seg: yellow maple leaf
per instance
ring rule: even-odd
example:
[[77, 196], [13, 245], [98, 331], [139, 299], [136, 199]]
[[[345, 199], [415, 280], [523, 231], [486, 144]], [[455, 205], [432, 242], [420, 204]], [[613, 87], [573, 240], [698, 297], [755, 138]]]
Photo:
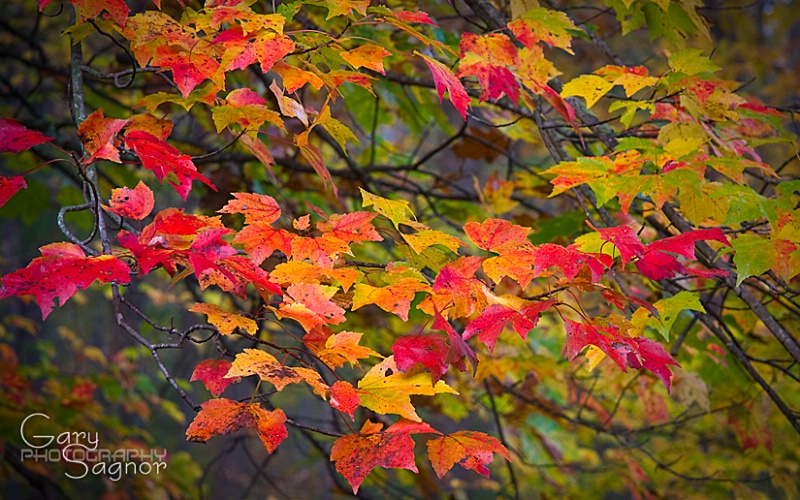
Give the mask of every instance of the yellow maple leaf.
[[345, 331], [328, 337], [325, 343], [325, 348], [318, 355], [320, 359], [328, 365], [335, 368], [343, 366], [346, 361], [352, 366], [358, 363], [358, 359], [365, 358], [371, 356], [382, 357], [380, 354], [367, 347], [358, 344], [363, 334], [355, 332]]
[[213, 304], [197, 303], [188, 311], [205, 314], [210, 324], [216, 327], [222, 335], [227, 335], [232, 334], [235, 328], [239, 327], [253, 336], [258, 330], [257, 323], [252, 319], [239, 314], [227, 311]]
[[397, 414], [409, 420], [416, 422], [422, 422], [410, 400], [410, 395], [422, 395], [431, 396], [442, 393], [457, 394], [459, 393], [441, 380], [434, 385], [432, 381], [431, 373], [426, 371], [424, 367], [417, 365], [404, 372], [398, 370], [392, 355], [370, 370], [358, 383], [361, 406], [365, 407], [382, 414]]
[[331, 388], [324, 382], [319, 373], [312, 369], [301, 367], [292, 367], [281, 364], [275, 357], [264, 351], [257, 349], [244, 349], [242, 353], [237, 354], [225, 378], [240, 376], [258, 375], [263, 380], [269, 382], [280, 392], [285, 386], [303, 381], [310, 385], [315, 393], [326, 399]]

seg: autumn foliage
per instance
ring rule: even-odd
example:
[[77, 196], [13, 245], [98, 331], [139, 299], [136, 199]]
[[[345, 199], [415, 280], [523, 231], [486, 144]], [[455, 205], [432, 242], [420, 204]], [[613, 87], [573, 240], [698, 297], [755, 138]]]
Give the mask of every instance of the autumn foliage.
[[[709, 2], [609, 0], [571, 9], [551, 2], [470, 0], [424, 4], [338, 0], [279, 2], [233, 0], [126, 2], [122, 0], [40, 0], [17, 9], [58, 28], [29, 43], [42, 52], [71, 55], [59, 76], [70, 99], [41, 116], [29, 111], [57, 94], [3, 79], [16, 100], [0, 117], [0, 211], [12, 214], [16, 240], [23, 235], [21, 206], [43, 189], [65, 189], [52, 217], [48, 239], [17, 245], [19, 253], [38, 247], [41, 255], [4, 260], [0, 297], [8, 311], [0, 341], [0, 382], [11, 428], [30, 411], [60, 411], [61, 425], [83, 417], [98, 428], [121, 430], [98, 415], [118, 402], [124, 414], [141, 414], [142, 440], [158, 439], [149, 412], [162, 409], [186, 434], [171, 477], [130, 479], [150, 495], [188, 496], [209, 487], [195, 465], [213, 466], [198, 448], [249, 434], [259, 437], [267, 483], [297, 468], [288, 442], [311, 447], [330, 477], [326, 486], [340, 494], [435, 498], [482, 490], [498, 497], [569, 497], [588, 491], [656, 498], [686, 494], [796, 495], [800, 428], [800, 303], [800, 187], [793, 99], [757, 82], [751, 92], [722, 67], [734, 51], [716, 41], [730, 29]], [[37, 304], [48, 335], [54, 309], [76, 296], [104, 308], [131, 348], [112, 354], [104, 340], [71, 334], [71, 346], [103, 368], [59, 381], [58, 372], [21, 367], [10, 332], [40, 328], [29, 303]], [[136, 374], [138, 365], [158, 373], [146, 384]], [[21, 55], [15, 63], [34, 73], [40, 69]]]

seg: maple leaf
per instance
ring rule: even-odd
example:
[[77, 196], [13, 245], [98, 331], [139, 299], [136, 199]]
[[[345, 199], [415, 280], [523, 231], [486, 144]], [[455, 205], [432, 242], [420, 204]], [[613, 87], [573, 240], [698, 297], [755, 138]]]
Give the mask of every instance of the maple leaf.
[[109, 202], [110, 207], [102, 206], [118, 216], [136, 220], [142, 220], [150, 214], [154, 206], [154, 198], [153, 193], [141, 180], [133, 190], [127, 187], [113, 189], [111, 195]]
[[358, 360], [372, 356], [381, 357], [381, 355], [370, 348], [359, 345], [360, 340], [363, 334], [355, 332], [343, 331], [328, 337], [325, 343], [325, 348], [317, 353], [318, 357], [325, 363], [331, 367], [336, 368], [344, 365], [345, 362], [349, 362], [352, 367], [358, 364]]
[[473, 369], [473, 377], [477, 371], [478, 361], [476, 354], [468, 345], [461, 335], [459, 335], [448, 321], [440, 314], [438, 310], [434, 309], [434, 320], [432, 328], [445, 331], [448, 335], [450, 343], [450, 349], [447, 357], [448, 363], [454, 365], [462, 372], [466, 371], [466, 359], [468, 359]]
[[278, 113], [269, 109], [266, 105], [267, 101], [257, 93], [247, 88], [240, 88], [230, 92], [221, 105], [212, 108], [212, 118], [218, 133], [233, 123], [241, 125], [243, 129], [252, 131], [257, 130], [267, 121], [284, 130], [284, 124]]
[[508, 27], [519, 41], [529, 48], [542, 41], [554, 47], [560, 48], [572, 54], [571, 45], [572, 36], [566, 30], [578, 30], [566, 13], [539, 7], [529, 10], [522, 16], [509, 23]]
[[688, 231], [684, 233], [652, 242], [646, 246], [640, 260], [635, 263], [638, 270], [646, 277], [656, 280], [670, 278], [678, 274], [688, 274], [692, 271], [685, 268], [672, 254], [676, 254], [691, 259], [696, 259], [694, 248], [697, 241], [712, 240], [731, 246], [731, 244], [719, 228]]
[[415, 50], [414, 54], [423, 58], [428, 66], [432, 73], [437, 93], [441, 103], [446, 89], [449, 93], [449, 97], [452, 103], [461, 116], [466, 122], [466, 112], [470, 102], [469, 96], [461, 83], [456, 76], [448, 67], [436, 60], [426, 56]]
[[226, 377], [258, 375], [263, 380], [272, 383], [278, 391], [282, 391], [285, 386], [303, 381], [313, 388], [314, 393], [326, 400], [330, 389], [317, 371], [302, 367], [291, 367], [281, 364], [275, 357], [264, 351], [257, 349], [244, 349], [242, 353], [237, 354]]
[[190, 378], [190, 382], [197, 381], [201, 381], [208, 391], [215, 396], [219, 396], [229, 385], [240, 382], [240, 377], [225, 378], [231, 366], [231, 362], [227, 360], [213, 359], [207, 359], [200, 362], [195, 368]]
[[351, 11], [354, 10], [365, 17], [371, 0], [324, 0], [325, 5], [328, 7], [329, 12], [326, 20], [339, 16], [345, 16], [352, 17]]
[[106, 118], [102, 109], [98, 109], [85, 118], [78, 128], [79, 137], [89, 155], [82, 163], [90, 163], [97, 158], [104, 159], [118, 163], [121, 163], [119, 151], [114, 141], [117, 134], [126, 124], [127, 120], [111, 118]]
[[235, 70], [246, 68], [257, 61], [260, 63], [263, 73], [268, 72], [274, 64], [293, 51], [295, 46], [293, 41], [281, 33], [270, 30], [260, 30], [259, 34], [254, 37], [243, 32], [242, 26], [235, 25], [216, 36], [212, 43], [221, 45], [224, 49], [218, 72], [222, 74]]
[[340, 121], [332, 117], [330, 106], [326, 103], [314, 122], [312, 126], [320, 126], [324, 128], [338, 144], [347, 156], [347, 145], [359, 142], [352, 130]]
[[405, 372], [400, 371], [396, 365], [393, 356], [389, 356], [382, 362], [372, 367], [366, 375], [358, 382], [358, 386], [361, 405], [381, 414], [397, 414], [407, 419], [417, 422], [421, 422], [421, 418], [417, 414], [410, 400], [410, 395], [422, 395], [431, 396], [442, 393], [457, 394], [455, 390], [440, 380], [434, 384], [430, 373], [422, 371], [422, 367], [409, 369]]
[[594, 345], [609, 357], [626, 373], [628, 367], [638, 369], [643, 368], [652, 371], [664, 384], [669, 394], [672, 374], [667, 365], [681, 366], [664, 349], [660, 344], [643, 337], [623, 337], [615, 327], [573, 322], [568, 319], [564, 319], [567, 336], [565, 346], [567, 357], [572, 361], [586, 345]]
[[432, 286], [433, 296], [433, 301], [441, 310], [446, 311], [450, 317], [457, 318], [470, 315], [485, 301], [482, 282], [474, 276], [483, 259], [479, 257], [472, 256], [468, 257], [460, 257], [455, 261], [446, 265], [441, 269]]
[[140, 275], [149, 273], [154, 267], [162, 265], [170, 275], [174, 275], [177, 270], [176, 265], [185, 265], [188, 261], [188, 252], [192, 241], [201, 230], [213, 228], [222, 228], [218, 217], [214, 218], [186, 214], [181, 210], [174, 208], [168, 208], [156, 214], [152, 223], [145, 227], [139, 236], [123, 230], [119, 232], [118, 237], [121, 246], [131, 251], [138, 264]]
[[270, 278], [273, 282], [287, 285], [303, 283], [321, 284], [323, 279], [336, 280], [345, 292], [347, 291], [358, 278], [360, 274], [357, 270], [349, 268], [339, 268], [333, 269], [320, 267], [303, 261], [289, 261], [278, 265], [270, 272]]
[[201, 405], [202, 409], [195, 417], [186, 432], [187, 440], [197, 442], [205, 442], [212, 437], [233, 433], [243, 428], [256, 430], [268, 453], [272, 453], [288, 435], [285, 425], [286, 417], [281, 409], [270, 411], [265, 410], [258, 404], [241, 403], [224, 398], [219, 398], [207, 401]]
[[331, 386], [330, 401], [331, 407], [350, 416], [353, 421], [355, 411], [360, 405], [359, 391], [352, 386], [349, 382], [339, 380]]
[[334, 259], [338, 258], [339, 254], [344, 254], [353, 255], [347, 242], [335, 237], [329, 233], [325, 233], [321, 237], [307, 238], [309, 237], [295, 236], [291, 242], [291, 257], [296, 260], [308, 259], [320, 267], [332, 268]]
[[607, 268], [611, 268], [612, 262], [611, 257], [605, 254], [597, 254], [581, 252], [573, 245], [568, 247], [552, 244], [544, 244], [535, 249], [534, 273], [538, 276], [543, 270], [553, 266], [561, 268], [567, 280], [573, 280], [585, 266], [590, 269], [592, 282], [597, 282]]
[[282, 316], [289, 317], [299, 322], [308, 331], [329, 324], [338, 324], [345, 321], [344, 310], [330, 300], [336, 289], [324, 289], [321, 285], [309, 284], [294, 284], [286, 289], [286, 294], [278, 312]]
[[561, 94], [562, 97], [579, 96], [585, 98], [587, 108], [591, 108], [614, 87], [614, 83], [600, 76], [594, 75], [582, 75], [566, 83], [563, 87]]
[[629, 226], [623, 225], [607, 228], [597, 228], [592, 225], [590, 221], [586, 223], [601, 235], [602, 240], [613, 243], [619, 251], [621, 260], [623, 266], [634, 257], [643, 258], [645, 246], [640, 241], [636, 232]]
[[660, 333], [666, 342], [668, 341], [671, 328], [678, 319], [681, 312], [687, 310], [705, 312], [705, 309], [699, 299], [698, 294], [687, 291], [681, 291], [673, 296], [660, 299], [652, 305], [643, 309], [637, 309], [632, 316], [631, 321], [634, 325], [641, 328], [647, 326], [651, 327]]
[[125, 141], [126, 147], [134, 151], [141, 161], [143, 166], [154, 173], [160, 182], [167, 178], [168, 183], [173, 186], [181, 197], [185, 201], [191, 188], [192, 180], [199, 180], [215, 191], [218, 190], [211, 181], [198, 172], [190, 157], [181, 153], [169, 144], [146, 132], [136, 130], [126, 134]]
[[459, 247], [465, 245], [457, 238], [438, 230], [424, 229], [415, 233], [402, 233], [402, 237], [417, 254], [422, 254], [425, 249], [437, 244], [442, 245], [454, 252], [457, 252]]
[[124, 0], [68, 0], [78, 8], [81, 15], [81, 20], [98, 17], [103, 11], [107, 12], [110, 18], [117, 22], [120, 27], [124, 28], [128, 19], [129, 9]]
[[166, 140], [170, 135], [174, 127], [174, 123], [167, 119], [160, 119], [148, 113], [132, 115], [126, 122], [124, 129], [128, 133], [134, 130], [140, 130], [148, 133], [156, 137], [161, 140]]
[[317, 223], [317, 228], [324, 233], [328, 233], [334, 237], [346, 242], [373, 241], [382, 241], [383, 239], [372, 226], [371, 221], [378, 215], [374, 213], [361, 211], [357, 211], [344, 214], [333, 214], [325, 221], [321, 221]]
[[481, 249], [493, 252], [497, 252], [507, 249], [521, 246], [527, 242], [527, 235], [531, 228], [518, 226], [506, 220], [500, 219], [488, 219], [480, 223], [474, 222], [469, 222], [464, 226], [464, 230], [469, 239]]
[[[2, 177], [0, 175], [0, 207], [6, 204], [9, 199], [22, 189], [27, 188], [27, 184], [22, 176]], [[2, 143], [1, 138], [0, 143]]]
[[237, 233], [233, 240], [234, 244], [243, 244], [245, 252], [255, 265], [259, 265], [276, 250], [283, 252], [286, 255], [292, 255], [292, 243], [296, 236], [283, 229], [275, 228], [268, 224], [264, 223], [256, 223], [245, 227]]
[[193, 269], [203, 290], [212, 282], [220, 285], [224, 289], [229, 288], [225, 282], [220, 282], [217, 276], [222, 275], [232, 285], [237, 281], [230, 270], [223, 265], [220, 260], [236, 255], [237, 251], [221, 238], [232, 231], [226, 228], [217, 228], [201, 231], [191, 244], [188, 253], [188, 260]]
[[264, 142], [256, 137], [252, 137], [247, 134], [243, 134], [240, 139], [241, 141], [250, 151], [267, 169], [271, 177], [275, 179], [275, 174], [270, 165], [275, 165], [275, 160], [264, 143]]
[[269, 274], [246, 257], [239, 255], [234, 255], [218, 261], [220, 265], [226, 268], [235, 278], [233, 285], [232, 291], [241, 297], [246, 297], [246, 287], [248, 283], [253, 284], [256, 289], [265, 301], [269, 303], [271, 294], [282, 295], [281, 287], [270, 280]]
[[517, 50], [506, 35], [495, 33], [479, 36], [467, 32], [463, 35], [460, 43], [461, 59], [457, 77], [476, 75], [483, 90], [480, 97], [481, 101], [500, 98], [504, 93], [515, 103], [519, 100], [519, 86], [514, 76], [505, 66], [518, 64]]
[[448, 355], [451, 349], [442, 335], [406, 335], [396, 339], [392, 347], [397, 368], [405, 372], [418, 363], [430, 371], [434, 382], [439, 381], [450, 365]]
[[493, 353], [496, 342], [500, 334], [510, 320], [515, 330], [523, 340], [527, 337], [528, 332], [537, 325], [540, 313], [558, 302], [552, 298], [548, 300], [526, 304], [518, 311], [502, 304], [493, 304], [482, 311], [480, 315], [471, 321], [464, 330], [463, 339], [467, 340], [477, 334], [479, 340], [485, 344], [491, 353]]
[[232, 193], [235, 199], [230, 201], [217, 212], [230, 214], [239, 213], [244, 214], [246, 224], [252, 224], [259, 223], [270, 224], [278, 220], [281, 214], [281, 210], [274, 198], [266, 195], [251, 193]]
[[125, 38], [131, 42], [131, 48], [137, 61], [141, 67], [145, 67], [156, 54], [157, 49], [167, 44], [183, 47], [191, 47], [197, 43], [194, 29], [177, 21], [164, 12], [149, 10], [130, 17], [127, 22], [125, 27], [121, 32]]
[[356, 69], [363, 67], [384, 75], [385, 73], [382, 59], [392, 54], [379, 45], [368, 43], [349, 51], [343, 51], [339, 53], [343, 59]]
[[535, 276], [532, 267], [536, 257], [536, 248], [529, 244], [525, 244], [517, 248], [509, 249], [503, 249], [498, 256], [487, 258], [482, 264], [483, 269], [486, 273], [493, 281], [498, 282], [504, 277], [508, 277], [518, 282], [521, 288], [525, 289]]
[[413, 225], [419, 224], [414, 220], [414, 214], [410, 207], [409, 201], [401, 200], [390, 200], [370, 193], [359, 187], [362, 198], [362, 205], [364, 208], [371, 207], [378, 213], [389, 219], [397, 229], [400, 224]]
[[189, 50], [175, 46], [162, 46], [158, 47], [152, 61], [152, 65], [169, 68], [176, 85], [184, 98], [187, 98], [194, 88], [209, 77], [219, 88], [224, 87], [224, 81], [218, 77], [220, 64], [216, 59], [196, 50]]
[[188, 309], [190, 311], [205, 314], [208, 318], [209, 323], [215, 326], [222, 335], [230, 335], [238, 327], [252, 335], [258, 331], [257, 323], [253, 320], [239, 314], [230, 312], [223, 309], [216, 305], [203, 303], [195, 303], [195, 305]]
[[39, 132], [30, 130], [15, 120], [7, 118], [0, 118], [0, 153], [10, 152], [14, 153], [29, 149], [34, 146], [53, 140], [53, 138], [45, 136]]
[[33, 295], [42, 312], [43, 321], [53, 309], [53, 299], [58, 298], [60, 307], [79, 290], [85, 289], [96, 280], [102, 283], [114, 281], [123, 284], [130, 283], [130, 269], [124, 262], [110, 255], [103, 255], [95, 257], [87, 257], [81, 247], [72, 243], [60, 242], [40, 247], [41, 256], [32, 260], [26, 267], [5, 275], [0, 280], [0, 300], [13, 295]]
[[493, 461], [494, 453], [498, 453], [511, 462], [511, 457], [506, 447], [497, 439], [481, 432], [471, 431], [461, 431], [432, 439], [427, 442], [428, 454], [433, 468], [440, 479], [457, 463], [466, 469], [472, 469], [488, 478], [490, 472], [486, 466]]
[[410, 23], [416, 23], [429, 24], [434, 26], [438, 26], [430, 17], [427, 13], [419, 11], [415, 12], [405, 11], [393, 11], [392, 14], [394, 17], [403, 22]]
[[360, 485], [374, 467], [393, 468], [400, 468], [418, 472], [414, 459], [414, 442], [410, 434], [423, 433], [441, 434], [427, 424], [400, 420], [384, 431], [379, 431], [383, 425], [366, 421], [358, 435], [343, 436], [335, 441], [331, 450], [330, 460], [336, 463], [336, 470], [344, 476], [353, 488], [353, 493], [357, 494]]
[[428, 290], [429, 286], [414, 279], [403, 279], [398, 282], [385, 287], [375, 287], [361, 283], [355, 285], [354, 291], [353, 302], [351, 309], [352, 311], [369, 304], [375, 304], [385, 311], [396, 314], [405, 321], [408, 321], [408, 315], [412, 301], [414, 300], [416, 292]]
[[310, 71], [306, 71], [279, 61], [273, 66], [272, 70], [279, 74], [282, 78], [285, 91], [290, 94], [295, 92], [307, 83], [319, 91], [325, 83], [318, 75]]

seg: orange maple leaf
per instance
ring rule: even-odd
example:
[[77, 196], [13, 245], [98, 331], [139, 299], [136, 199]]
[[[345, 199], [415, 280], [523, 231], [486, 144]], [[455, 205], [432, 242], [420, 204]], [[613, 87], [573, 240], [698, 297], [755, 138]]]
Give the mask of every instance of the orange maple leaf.
[[368, 43], [360, 46], [352, 50], [340, 52], [341, 57], [356, 69], [363, 67], [384, 75], [385, 75], [382, 58], [389, 56], [392, 53], [380, 46], [375, 44]]
[[366, 421], [358, 435], [343, 436], [336, 441], [331, 450], [330, 460], [336, 463], [336, 470], [344, 475], [353, 488], [353, 493], [357, 494], [360, 485], [374, 467], [395, 468], [400, 468], [418, 472], [414, 459], [414, 441], [409, 435], [419, 433], [440, 433], [427, 424], [412, 422], [402, 419], [381, 433], [382, 424]]
[[396, 314], [406, 322], [408, 319], [408, 315], [411, 304], [415, 297], [416, 292], [430, 290], [430, 286], [413, 279], [407, 278], [385, 287], [375, 287], [365, 284], [356, 284], [354, 289], [353, 304], [351, 310], [355, 310], [369, 304], [374, 304], [386, 311]]
[[485, 466], [492, 462], [494, 453], [499, 453], [510, 461], [510, 454], [504, 445], [498, 440], [481, 432], [469, 431], [460, 431], [452, 434], [432, 439], [427, 442], [430, 461], [439, 479], [457, 463], [466, 469], [471, 469], [489, 478], [489, 471]]
[[325, 343], [325, 348], [317, 354], [321, 360], [331, 367], [336, 368], [344, 365], [345, 362], [349, 362], [351, 366], [357, 365], [359, 359], [371, 356], [381, 357], [381, 355], [368, 347], [358, 345], [363, 333], [344, 331], [328, 337]]
[[226, 377], [230, 377], [257, 375], [263, 380], [272, 383], [278, 391], [282, 391], [285, 386], [303, 381], [310, 385], [315, 393], [326, 399], [330, 389], [325, 383], [319, 373], [309, 368], [285, 366], [267, 352], [257, 349], [244, 349], [242, 353], [237, 354]]
[[253, 335], [258, 331], [257, 323], [252, 319], [239, 314], [227, 311], [213, 304], [197, 303], [188, 310], [190, 311], [205, 314], [208, 318], [209, 323], [217, 327], [220, 333], [224, 335], [232, 334], [237, 327]]
[[195, 417], [186, 432], [187, 440], [197, 442], [204, 442], [215, 436], [229, 434], [237, 431], [242, 428], [255, 430], [268, 452], [272, 453], [288, 435], [285, 425], [286, 417], [281, 409], [270, 411], [265, 410], [258, 404], [242, 403], [223, 398], [209, 400], [202, 404], [202, 409]]

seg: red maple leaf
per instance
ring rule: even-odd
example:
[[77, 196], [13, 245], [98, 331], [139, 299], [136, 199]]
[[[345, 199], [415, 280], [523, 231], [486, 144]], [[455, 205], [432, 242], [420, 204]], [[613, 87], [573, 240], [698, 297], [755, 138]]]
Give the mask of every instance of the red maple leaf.
[[392, 346], [395, 361], [399, 370], [406, 371], [418, 363], [426, 367], [432, 374], [432, 379], [434, 383], [438, 381], [451, 365], [447, 358], [451, 348], [443, 335], [406, 335], [396, 339]]
[[638, 369], [643, 368], [651, 370], [664, 384], [669, 394], [672, 374], [667, 365], [681, 366], [664, 349], [660, 344], [643, 337], [623, 337], [616, 328], [608, 326], [600, 326], [584, 323], [577, 323], [565, 318], [566, 338], [565, 348], [567, 356], [570, 360], [574, 359], [584, 347], [591, 344], [597, 347], [613, 360], [623, 371], [627, 371], [627, 367]]
[[483, 90], [479, 99], [483, 101], [500, 98], [504, 93], [515, 103], [519, 100], [519, 86], [513, 74], [505, 66], [518, 64], [516, 48], [508, 37], [504, 34], [496, 33], [479, 36], [466, 32], [460, 42], [461, 60], [457, 76], [476, 76]]
[[337, 439], [331, 450], [330, 460], [336, 463], [336, 470], [342, 474], [352, 486], [354, 494], [357, 494], [360, 485], [374, 467], [393, 468], [400, 468], [418, 472], [414, 459], [414, 442], [410, 434], [421, 433], [440, 433], [425, 423], [417, 423], [402, 419], [381, 433], [382, 424], [366, 422], [358, 435], [349, 435]]
[[198, 172], [190, 157], [184, 154], [165, 142], [146, 132], [136, 130], [128, 133], [125, 138], [126, 147], [134, 151], [140, 159], [145, 168], [154, 172], [160, 183], [166, 178], [168, 183], [174, 187], [185, 202], [191, 187], [192, 180], [199, 180], [215, 191], [217, 190], [211, 181]]
[[117, 215], [135, 220], [141, 220], [147, 217], [154, 207], [154, 198], [153, 193], [141, 180], [136, 187], [132, 189], [125, 187], [112, 190], [112, 194], [109, 203], [109, 207], [103, 207]]
[[237, 377], [225, 378], [232, 364], [229, 360], [207, 359], [200, 362], [196, 367], [192, 374], [190, 381], [201, 381], [213, 396], [219, 396], [229, 385], [240, 381], [241, 377]]
[[111, 282], [130, 283], [130, 269], [124, 262], [110, 255], [104, 255], [88, 258], [78, 245], [64, 242], [50, 244], [39, 248], [42, 256], [33, 259], [29, 265], [0, 278], [0, 300], [13, 295], [33, 295], [42, 312], [43, 320], [49, 315], [53, 307], [53, 299], [58, 298], [60, 307], [79, 290], [85, 289], [96, 280], [105, 283]]
[[707, 272], [696, 269], [691, 270], [684, 267], [672, 254], [682, 256], [692, 260], [696, 258], [694, 249], [696, 241], [713, 240], [729, 246], [731, 244], [719, 228], [688, 231], [681, 234], [655, 241], [646, 246], [642, 256], [635, 264], [638, 270], [645, 276], [654, 280], [670, 278], [678, 274], [694, 274], [707, 277], [713, 277], [721, 274], [718, 270]]
[[[207, 78], [215, 80], [220, 64], [216, 59], [195, 50], [187, 50], [180, 47], [169, 45], [162, 45], [157, 48], [155, 56], [152, 61], [153, 65], [171, 69], [174, 80], [183, 97], [187, 98], [191, 92], [196, 86]], [[221, 82], [215, 82], [221, 87]]]
[[441, 103], [446, 89], [449, 93], [449, 98], [456, 109], [461, 115], [464, 120], [466, 120], [466, 112], [470, 102], [469, 96], [461, 83], [456, 76], [448, 67], [436, 60], [415, 51], [414, 54], [423, 58], [431, 71], [434, 81], [435, 87]]
[[450, 343], [450, 347], [447, 357], [447, 362], [463, 372], [466, 371], [466, 364], [465, 360], [468, 359], [473, 368], [473, 375], [477, 372], [478, 360], [476, 354], [469, 346], [462, 337], [442, 315], [436, 309], [432, 328], [445, 331], [448, 335]]
[[355, 410], [359, 407], [360, 403], [359, 390], [353, 387], [349, 382], [339, 380], [331, 386], [330, 399], [330, 406], [348, 415], [354, 420]]
[[507, 323], [511, 321], [515, 330], [522, 339], [526, 338], [529, 331], [537, 325], [540, 313], [557, 302], [554, 298], [528, 304], [518, 311], [500, 304], [493, 304], [482, 311], [480, 315], [470, 322], [464, 330], [463, 339], [467, 340], [477, 334], [479, 341], [483, 342], [492, 354], [497, 340]]
[[633, 229], [629, 226], [623, 225], [606, 228], [597, 228], [592, 225], [590, 221], [586, 223], [600, 234], [603, 240], [613, 243], [619, 251], [623, 267], [629, 260], [635, 257], [642, 258], [644, 251], [644, 246]]
[[597, 282], [613, 262], [611, 257], [605, 254], [586, 253], [579, 251], [575, 245], [565, 247], [554, 244], [543, 244], [535, 249], [534, 274], [538, 276], [543, 270], [553, 266], [561, 268], [567, 280], [573, 280], [585, 266], [590, 269], [592, 282]]
[[0, 208], [13, 196], [20, 190], [27, 187], [27, 184], [22, 176], [14, 176], [10, 177], [0, 177]]
[[197, 234], [203, 229], [222, 228], [219, 218], [213, 218], [188, 214], [184, 214], [183, 210], [168, 208], [156, 214], [152, 223], [146, 226], [138, 236], [123, 230], [119, 232], [118, 236], [121, 246], [131, 251], [138, 264], [140, 275], [147, 274], [156, 266], [163, 265], [170, 275], [176, 274], [176, 265], [186, 265], [188, 261], [188, 250]]
[[474, 256], [462, 257], [446, 265], [441, 269], [434, 282], [432, 288], [435, 295], [434, 302], [444, 311], [447, 307], [447, 313], [454, 318], [467, 316], [473, 313], [479, 300], [483, 297], [483, 283], [473, 275], [480, 266], [483, 258]]
[[54, 138], [45, 136], [39, 132], [30, 130], [15, 120], [6, 118], [0, 118], [0, 153], [9, 152], [15, 153], [20, 151], [27, 150], [34, 146], [50, 141]]
[[397, 11], [393, 11], [392, 14], [395, 18], [403, 22], [410, 23], [416, 23], [429, 24], [434, 26], [438, 26], [430, 17], [427, 13], [423, 12]]

